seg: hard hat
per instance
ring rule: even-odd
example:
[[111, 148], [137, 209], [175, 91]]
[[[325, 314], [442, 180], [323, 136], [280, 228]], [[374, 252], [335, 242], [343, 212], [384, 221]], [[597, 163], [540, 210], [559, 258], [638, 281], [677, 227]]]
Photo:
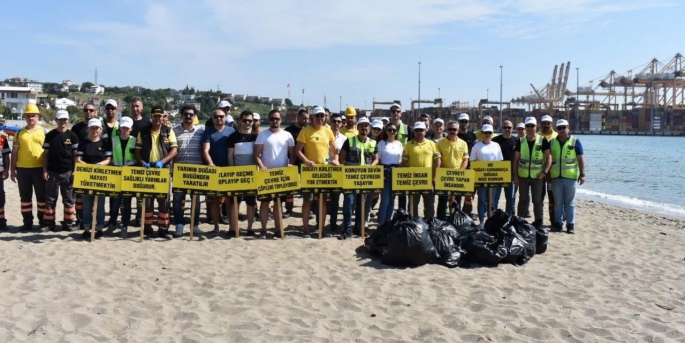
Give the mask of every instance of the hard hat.
[[357, 114], [356, 109], [354, 107], [350, 106], [346, 108], [345, 115], [346, 116], [356, 116]]
[[31, 103], [27, 104], [24, 110], [24, 114], [40, 114], [40, 112], [36, 104], [34, 103]]

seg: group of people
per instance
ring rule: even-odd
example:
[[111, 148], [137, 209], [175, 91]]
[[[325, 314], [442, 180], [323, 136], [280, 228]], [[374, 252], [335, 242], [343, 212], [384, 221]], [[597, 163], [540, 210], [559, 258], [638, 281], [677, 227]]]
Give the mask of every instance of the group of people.
[[[6, 137], [0, 137], [0, 170], [4, 181], [8, 176], [19, 185], [24, 230], [32, 229], [34, 219], [32, 198], [35, 192], [39, 226], [42, 231], [57, 231], [55, 207], [59, 194], [64, 205], [62, 229], [71, 231], [83, 229], [86, 237], [93, 225], [96, 238], [112, 233], [120, 226], [122, 238], [128, 236], [128, 227], [143, 223], [145, 237], [152, 237], [156, 201], [158, 237], [171, 239], [182, 236], [186, 225], [184, 214], [186, 194], [175, 194], [169, 199], [146, 199], [145, 213], [132, 218], [132, 198], [109, 197], [109, 220], [105, 221], [105, 198], [86, 194], [73, 194], [73, 171], [75, 163], [153, 168], [168, 168], [174, 163], [220, 166], [240, 166], [253, 165], [262, 170], [303, 164], [309, 166], [326, 164], [363, 166], [383, 165], [385, 173], [384, 188], [380, 194], [343, 194], [342, 226], [337, 225], [341, 193], [320, 194], [327, 201], [320, 209], [313, 194], [302, 194], [303, 237], [310, 238], [310, 219], [326, 220], [330, 214], [328, 237], [338, 233], [338, 240], [361, 235], [362, 212], [367, 222], [374, 206], [379, 205], [377, 220], [379, 226], [390, 220], [395, 208], [407, 208], [407, 196], [395, 196], [392, 191], [392, 172], [394, 168], [415, 167], [469, 169], [469, 161], [512, 161], [512, 183], [493, 189], [493, 204], [496, 209], [503, 187], [507, 213], [513, 215], [517, 189], [520, 195], [516, 215], [527, 216], [532, 197], [535, 225], [542, 225], [542, 202], [547, 191], [550, 202], [550, 217], [553, 230], [560, 231], [565, 220], [568, 233], [574, 233], [576, 184], [585, 182], [583, 148], [578, 139], [570, 135], [568, 122], [560, 118], [553, 129], [551, 116], [543, 116], [539, 133], [536, 118], [529, 117], [517, 127], [518, 135], [514, 138], [512, 121], [503, 121], [501, 135], [494, 135], [493, 118], [485, 117], [480, 131], [474, 132], [469, 129], [469, 115], [461, 113], [456, 121], [431, 120], [425, 113], [412, 126], [402, 123], [400, 104], [392, 104], [389, 118], [372, 120], [362, 115], [359, 119], [354, 108], [348, 107], [343, 115], [317, 106], [311, 111], [299, 109], [295, 124], [282, 128], [283, 115], [276, 109], [267, 114], [268, 129], [261, 130], [259, 114], [245, 109], [234, 121], [229, 101], [222, 101], [204, 126], [197, 124], [197, 110], [190, 104], [180, 109], [181, 123], [173, 127], [168, 126], [168, 114], [160, 107], [152, 107], [150, 119], [142, 117], [143, 102], [135, 98], [130, 104], [131, 117], [116, 118], [119, 104], [114, 100], [106, 100], [104, 117], [100, 117], [92, 104], [84, 105], [84, 120], [70, 127], [67, 111], [57, 111], [57, 127], [49, 132], [39, 125], [39, 111], [35, 104], [29, 104], [24, 111], [25, 127], [16, 133], [11, 150]], [[285, 211], [270, 200], [261, 201], [258, 208], [256, 196], [230, 197], [206, 196], [208, 219], [214, 225], [210, 234], [220, 235], [220, 224], [228, 225], [227, 238], [234, 236], [239, 224], [233, 201], [246, 203], [247, 235], [266, 238], [268, 219], [293, 216], [294, 197], [284, 197]], [[450, 204], [458, 203], [464, 213], [472, 213], [472, 196], [456, 197], [438, 196], [436, 217], [446, 220]], [[423, 201], [424, 217], [432, 218], [436, 211], [434, 194], [429, 193], [412, 198], [412, 213], [418, 214], [419, 202]], [[482, 227], [487, 211], [489, 192], [482, 187], [474, 194], [478, 200], [478, 218]], [[0, 193], [0, 230], [7, 228], [4, 210], [4, 187]], [[202, 233], [198, 226], [200, 211], [196, 210], [193, 230], [198, 234]], [[256, 217], [262, 224], [258, 234], [253, 226]], [[275, 220], [276, 237], [280, 236], [280, 221]], [[143, 200], [137, 199], [139, 209]]]

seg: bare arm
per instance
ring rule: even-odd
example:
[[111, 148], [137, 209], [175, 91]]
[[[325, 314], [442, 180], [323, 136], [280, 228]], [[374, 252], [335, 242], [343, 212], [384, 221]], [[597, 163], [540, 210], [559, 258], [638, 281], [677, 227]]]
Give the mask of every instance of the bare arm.
[[49, 149], [44, 149], [44, 152], [42, 160], [43, 176], [44, 181], [48, 181], [49, 177], [48, 168], [47, 170], [48, 162], [48, 157]]
[[261, 155], [263, 151], [263, 145], [261, 144], [259, 145], [255, 145], [254, 148], [253, 155], [256, 162], [259, 167], [260, 170], [267, 170], [267, 169], [264, 165], [262, 160], [261, 159]]
[[307, 159], [303, 152], [304, 147], [304, 143], [298, 141], [296, 144], [295, 150], [298, 158], [306, 165], [311, 167], [315, 167], [316, 165], [314, 162]]
[[10, 168], [11, 180], [16, 183], [16, 165], [17, 155], [20, 148], [21, 147], [15, 147], [12, 149], [11, 158], [11, 166]]
[[98, 163], [95, 164], [99, 165], [105, 165], [103, 166], [109, 165], [111, 161], [111, 157], [108, 157], [106, 158], [102, 161]]
[[462, 161], [461, 165], [460, 165], [459, 169], [466, 169], [468, 166], [469, 160], [468, 158], [464, 158]]
[[234, 152], [235, 148], [233, 148], [229, 147], [228, 149], [227, 147], [228, 161], [228, 165], [230, 166], [234, 166]]
[[543, 161], [543, 168], [544, 176], [543, 173], [538, 174], [538, 178], [542, 179], [549, 175], [549, 170], [550, 172], [552, 159], [549, 149], [544, 152]]
[[371, 164], [371, 166], [375, 166], [379, 164], [379, 156], [376, 152], [374, 155], [374, 158]]
[[202, 144], [203, 152], [203, 156], [206, 163], [210, 166], [215, 166], [211, 157], [209, 153], [210, 149], [210, 143], [204, 143]]
[[172, 147], [169, 151], [169, 153], [161, 160], [163, 161], [165, 165], [170, 163], [176, 156], [178, 152], [177, 148], [176, 147]]
[[[10, 166], [10, 153], [5, 153], [7, 154], [3, 154], [3, 165], [6, 166]], [[9, 174], [7, 170], [4, 170], [2, 174], [2, 179], [5, 180], [8, 178]]]
[[291, 165], [295, 165], [296, 163], [295, 158], [296, 154], [295, 152], [295, 148], [294, 146], [292, 147], [288, 147], [289, 159], [289, 164]]
[[[142, 149], [137, 148], [135, 149], [134, 150], [135, 156], [139, 166], [143, 166], [146, 161], [143, 161], [142, 156]], [[81, 158], [77, 156], [77, 160], [79, 158]]]
[[347, 152], [345, 150], [341, 150], [339, 154], [339, 160], [343, 162], [341, 163], [344, 164], [346, 160], [346, 158]]
[[75, 162], [78, 163], [85, 163], [82, 158], [81, 156], [77, 155], [75, 159]]
[[330, 141], [329, 145], [330, 153], [333, 157], [332, 161], [330, 163], [334, 165], [339, 165], [339, 161], [340, 161], [338, 153], [338, 150], [335, 141]]
[[585, 175], [584, 177], [585, 171], [585, 163], [584, 156], [582, 155], [578, 155], [577, 158], [579, 167], [579, 171], [582, 176], [579, 177], [578, 181], [580, 185], [584, 184], [585, 182]]

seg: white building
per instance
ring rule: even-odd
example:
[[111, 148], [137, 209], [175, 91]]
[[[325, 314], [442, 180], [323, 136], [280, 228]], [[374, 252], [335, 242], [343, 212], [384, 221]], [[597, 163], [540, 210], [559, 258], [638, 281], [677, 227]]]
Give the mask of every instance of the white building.
[[38, 93], [33, 87], [0, 86], [0, 98], [5, 106], [11, 109], [13, 113], [19, 113], [23, 114], [23, 110], [30, 101], [36, 103]]
[[195, 100], [195, 94], [181, 94], [180, 96], [180, 100], [183, 101], [188, 101]]
[[55, 107], [59, 110], [66, 110], [67, 107], [72, 106], [76, 106], [76, 102], [67, 98], [61, 98], [55, 100]]
[[43, 93], [43, 83], [42, 83], [35, 81], [28, 81], [30, 82], [26, 82], [26, 86], [35, 89], [37, 93]]
[[90, 92], [92, 94], [102, 94], [106, 91], [105, 90], [104, 86], [100, 85], [93, 85], [92, 87], [91, 85]]

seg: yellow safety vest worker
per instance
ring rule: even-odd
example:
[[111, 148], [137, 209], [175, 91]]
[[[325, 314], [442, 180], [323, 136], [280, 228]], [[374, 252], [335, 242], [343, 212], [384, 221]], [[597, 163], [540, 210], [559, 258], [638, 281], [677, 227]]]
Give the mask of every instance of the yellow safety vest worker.
[[345, 165], [354, 166], [363, 165], [369, 165], [373, 162], [375, 146], [376, 146], [376, 141], [367, 136], [366, 142], [361, 142], [358, 136], [354, 136], [348, 139], [349, 145], [349, 151], [344, 162]]
[[523, 136], [520, 140], [520, 155], [518, 171], [518, 176], [522, 178], [536, 178], [539, 173], [543, 171], [544, 154], [542, 150], [542, 144], [543, 136], [536, 136], [532, 152], [530, 151], [527, 137]]
[[579, 169], [575, 146], [576, 144], [576, 137], [570, 137], [563, 146], [563, 148], [557, 137], [550, 142], [550, 147], [552, 158], [552, 167], [550, 170], [550, 174], [551, 178], [560, 178], [558, 177], [577, 180], [579, 176]]

